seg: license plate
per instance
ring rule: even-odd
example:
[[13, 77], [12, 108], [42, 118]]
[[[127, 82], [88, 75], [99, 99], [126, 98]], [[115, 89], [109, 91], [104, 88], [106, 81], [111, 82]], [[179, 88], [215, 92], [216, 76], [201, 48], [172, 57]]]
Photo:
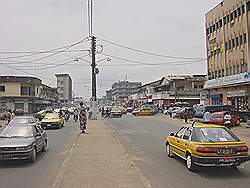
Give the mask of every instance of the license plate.
[[223, 154], [227, 155], [228, 154], [232, 154], [236, 153], [236, 150], [233, 148], [222, 148], [224, 149], [219, 149], [217, 150], [217, 154]]
[[47, 124], [48, 127], [52, 126], [50, 125], [52, 124]]
[[223, 162], [228, 163], [237, 161], [233, 158], [231, 157], [225, 157], [221, 159], [219, 159], [219, 162]]
[[1, 158], [4, 159], [11, 159], [13, 157], [10, 155], [2, 155]]

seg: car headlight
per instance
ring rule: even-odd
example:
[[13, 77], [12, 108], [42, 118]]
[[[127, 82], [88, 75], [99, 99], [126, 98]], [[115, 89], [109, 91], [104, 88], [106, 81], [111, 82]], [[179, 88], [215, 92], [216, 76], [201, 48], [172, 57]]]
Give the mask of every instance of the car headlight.
[[16, 151], [23, 151], [28, 150], [33, 148], [33, 146], [31, 145], [27, 146], [19, 147], [16, 147]]

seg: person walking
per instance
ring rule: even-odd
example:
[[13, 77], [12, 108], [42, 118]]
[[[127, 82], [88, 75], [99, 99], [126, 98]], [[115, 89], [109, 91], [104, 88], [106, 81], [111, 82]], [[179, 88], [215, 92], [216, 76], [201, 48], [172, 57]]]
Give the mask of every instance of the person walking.
[[83, 133], [87, 132], [86, 131], [87, 125], [87, 113], [84, 107], [82, 101], [80, 104], [80, 107], [78, 111], [79, 111], [79, 115], [80, 129], [82, 132]]
[[209, 123], [211, 119], [211, 113], [208, 111], [204, 113], [203, 118], [203, 123]]
[[11, 122], [12, 110], [10, 108], [6, 114], [7, 125], [8, 123], [9, 125], [10, 120]]

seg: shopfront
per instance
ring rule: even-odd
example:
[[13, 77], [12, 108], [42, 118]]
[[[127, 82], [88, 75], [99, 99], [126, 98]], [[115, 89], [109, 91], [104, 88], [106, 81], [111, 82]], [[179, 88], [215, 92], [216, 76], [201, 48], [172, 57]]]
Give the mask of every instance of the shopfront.
[[237, 109], [242, 110], [248, 110], [249, 100], [248, 102], [249, 96], [248, 90], [244, 89], [242, 90], [235, 90], [229, 91], [227, 92], [227, 96], [228, 104], [231, 105], [235, 106]]

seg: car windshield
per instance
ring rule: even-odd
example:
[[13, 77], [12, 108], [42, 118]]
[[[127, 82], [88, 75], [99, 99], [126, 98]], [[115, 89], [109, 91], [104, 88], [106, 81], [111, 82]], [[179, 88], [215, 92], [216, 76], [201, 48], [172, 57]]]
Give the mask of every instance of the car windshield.
[[235, 142], [240, 141], [231, 131], [226, 128], [215, 127], [211, 127], [209, 128], [206, 127], [202, 128], [194, 128], [192, 136], [192, 141], [199, 142]]
[[0, 138], [11, 138], [15, 137], [13, 138], [24, 137], [33, 137], [33, 130], [32, 126], [19, 126], [21, 127], [15, 126], [7, 126], [1, 130], [0, 134]]
[[58, 119], [59, 118], [59, 114], [53, 113], [48, 113], [50, 114], [46, 114], [45, 118], [50, 119]]
[[30, 123], [30, 118], [28, 117], [25, 118], [25, 117], [21, 118], [15, 118], [12, 120], [11, 120], [10, 124], [26, 124]]

